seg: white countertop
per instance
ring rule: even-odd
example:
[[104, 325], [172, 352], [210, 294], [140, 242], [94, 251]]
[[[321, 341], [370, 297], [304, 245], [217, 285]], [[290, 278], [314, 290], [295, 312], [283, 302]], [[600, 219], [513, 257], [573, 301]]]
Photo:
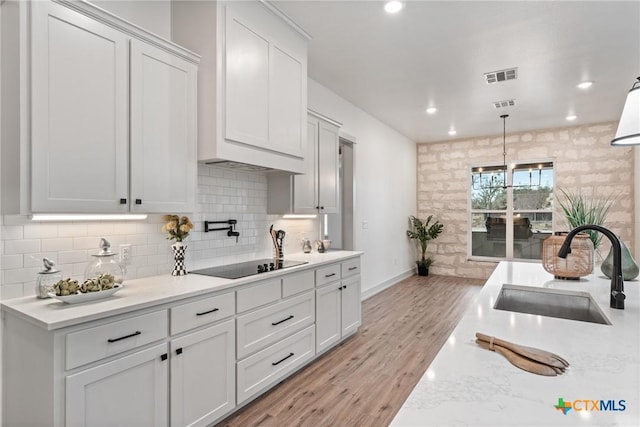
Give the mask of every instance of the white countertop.
[[[570, 426], [593, 425], [640, 425], [640, 294], [638, 281], [625, 281], [625, 310], [609, 309], [610, 280], [599, 273], [576, 281], [555, 280], [537, 263], [501, 262], [453, 332], [392, 422], [391, 426], [410, 426], [455, 425], [478, 426], [555, 425]], [[605, 325], [497, 310], [492, 308], [503, 283], [589, 292], [613, 325]], [[475, 332], [481, 332], [512, 342], [554, 352], [569, 361], [571, 366], [563, 375], [552, 377], [539, 376], [519, 369], [511, 364], [501, 355], [481, 348], [475, 344]], [[619, 399], [626, 402], [624, 411], [598, 411], [570, 410], [566, 415], [554, 408], [560, 397], [566, 402], [582, 400], [615, 400], [617, 409]]]
[[307, 264], [259, 274], [238, 279], [226, 279], [194, 274], [178, 277], [171, 276], [170, 274], [126, 281], [123, 289], [106, 299], [70, 305], [54, 299], [39, 299], [34, 296], [1, 301], [2, 310], [18, 316], [47, 330], [53, 330], [132, 311], [172, 302], [190, 297], [242, 286], [274, 277], [293, 273], [358, 256], [363, 253], [354, 251], [331, 250], [321, 254], [316, 252], [307, 254], [301, 253], [293, 254], [286, 260], [307, 261]]

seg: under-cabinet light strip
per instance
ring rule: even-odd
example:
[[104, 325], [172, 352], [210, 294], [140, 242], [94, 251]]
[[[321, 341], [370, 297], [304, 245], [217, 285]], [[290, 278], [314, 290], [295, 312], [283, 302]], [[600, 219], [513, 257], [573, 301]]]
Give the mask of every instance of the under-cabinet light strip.
[[107, 221], [130, 220], [143, 220], [147, 219], [147, 214], [33, 214], [30, 219], [33, 221]]
[[314, 219], [318, 216], [314, 214], [306, 214], [308, 215], [302, 214], [286, 214], [281, 217], [284, 219]]

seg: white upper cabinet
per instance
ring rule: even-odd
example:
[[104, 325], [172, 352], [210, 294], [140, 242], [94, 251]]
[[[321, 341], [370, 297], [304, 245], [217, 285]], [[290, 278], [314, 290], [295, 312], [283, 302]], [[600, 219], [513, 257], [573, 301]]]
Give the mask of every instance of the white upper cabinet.
[[3, 29], [11, 39], [12, 47], [3, 51], [2, 93], [3, 99], [3, 141], [3, 201], [10, 201], [3, 209], [5, 213], [102, 213], [190, 211], [194, 210], [197, 173], [197, 72], [198, 56], [143, 30], [85, 2], [34, 1], [10, 3], [2, 17]]
[[128, 195], [128, 101], [127, 90], [128, 68], [128, 39], [123, 33], [58, 4], [41, 1], [32, 3], [31, 54], [32, 132], [31, 136], [32, 174], [32, 190], [31, 207], [34, 212], [61, 212], [84, 211], [102, 212], [127, 211], [128, 207], [114, 202]]
[[174, 40], [202, 55], [199, 74], [199, 130], [198, 157], [200, 161], [211, 163], [230, 161], [296, 173], [305, 173], [307, 86], [307, 48], [308, 36], [270, 4], [256, 1], [236, 2], [175, 2], [172, 11]]
[[300, 175], [270, 174], [268, 178], [268, 213], [273, 214], [330, 214], [339, 212], [339, 123], [315, 114], [308, 114], [307, 125], [307, 145], [305, 153], [305, 173]]
[[137, 40], [131, 40], [131, 184], [131, 210], [143, 212], [191, 212], [195, 205], [195, 190], [197, 186], [197, 66], [159, 48]]

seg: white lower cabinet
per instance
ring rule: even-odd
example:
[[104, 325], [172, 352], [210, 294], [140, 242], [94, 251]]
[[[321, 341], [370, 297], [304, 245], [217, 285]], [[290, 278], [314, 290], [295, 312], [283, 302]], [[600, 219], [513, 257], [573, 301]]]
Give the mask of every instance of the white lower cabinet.
[[[343, 262], [338, 261], [281, 275], [273, 274], [270, 278], [219, 292], [207, 293], [140, 309], [131, 308], [118, 314], [84, 322], [79, 318], [64, 321], [64, 326], [50, 328], [29, 320], [29, 315], [10, 310], [2, 302], [3, 334], [3, 388], [2, 426], [17, 425], [67, 427], [147, 427], [212, 425], [293, 373], [325, 351], [356, 331], [361, 322], [359, 258], [350, 257]], [[50, 301], [26, 301], [42, 312]], [[54, 303], [52, 309], [75, 309]]]
[[168, 374], [167, 345], [163, 343], [153, 347], [83, 371], [66, 377], [66, 420], [65, 424], [70, 427], [83, 426], [91, 427], [104, 426], [168, 426], [167, 398], [168, 390]]
[[341, 296], [340, 287], [343, 285], [339, 281], [323, 287], [316, 290], [316, 347], [318, 352], [323, 351], [339, 341], [341, 337]]
[[235, 408], [235, 377], [234, 373], [235, 363], [235, 327], [234, 320], [230, 320], [184, 336], [171, 341], [171, 379], [170, 383], [171, 397], [171, 426], [207, 425]]
[[313, 358], [315, 354], [315, 334], [313, 325], [237, 363], [237, 375], [238, 383], [237, 392], [238, 404], [242, 403], [279, 381]]
[[342, 339], [355, 332], [361, 324], [360, 275], [358, 275], [316, 288], [316, 348], [319, 353], [331, 347]]

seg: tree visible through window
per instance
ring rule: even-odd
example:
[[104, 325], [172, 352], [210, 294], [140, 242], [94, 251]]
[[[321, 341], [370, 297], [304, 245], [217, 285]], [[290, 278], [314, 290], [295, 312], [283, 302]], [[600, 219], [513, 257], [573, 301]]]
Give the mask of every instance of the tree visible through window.
[[470, 239], [471, 245], [470, 256], [479, 258], [524, 259], [541, 259], [542, 241], [552, 233], [552, 209], [554, 176], [552, 162], [530, 162], [512, 165], [505, 170], [503, 166], [471, 167], [470, 211]]

